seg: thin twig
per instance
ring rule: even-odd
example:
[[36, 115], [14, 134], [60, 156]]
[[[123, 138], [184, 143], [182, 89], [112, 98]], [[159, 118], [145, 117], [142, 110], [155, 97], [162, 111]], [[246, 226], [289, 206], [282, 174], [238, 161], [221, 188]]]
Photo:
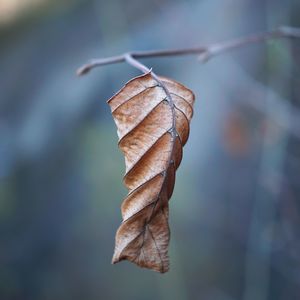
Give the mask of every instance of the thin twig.
[[300, 39], [300, 28], [282, 26], [274, 30], [260, 33], [259, 33], [231, 40], [200, 47], [180, 49], [158, 50], [129, 52], [121, 55], [98, 59], [94, 59], [77, 70], [77, 75], [84, 75], [94, 68], [100, 66], [124, 62], [128, 62], [129, 57], [136, 59], [142, 58], [170, 56], [191, 55], [198, 55], [198, 59], [201, 61], [206, 61], [211, 58], [222, 53], [251, 44], [262, 42], [272, 39], [285, 38], [296, 38]]

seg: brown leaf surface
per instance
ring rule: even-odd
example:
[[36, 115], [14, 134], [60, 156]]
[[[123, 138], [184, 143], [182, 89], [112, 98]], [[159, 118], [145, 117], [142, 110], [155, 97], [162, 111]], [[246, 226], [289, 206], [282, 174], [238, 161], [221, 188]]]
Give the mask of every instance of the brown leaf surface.
[[191, 91], [182, 85], [170, 79], [160, 77], [161, 85], [148, 73], [131, 80], [114, 96], [108, 101], [118, 130], [119, 146], [125, 156], [126, 172], [124, 178], [124, 182], [129, 192], [122, 204], [122, 215], [123, 221], [118, 230], [116, 236], [115, 250], [112, 262], [116, 263], [122, 260], [128, 260], [140, 266], [158, 271], [162, 273], [167, 272], [169, 268], [168, 247], [170, 236], [168, 221], [169, 210], [168, 202], [172, 194], [175, 181], [175, 172], [181, 162], [182, 154], [182, 148], [189, 137], [189, 125], [193, 112], [194, 95]]

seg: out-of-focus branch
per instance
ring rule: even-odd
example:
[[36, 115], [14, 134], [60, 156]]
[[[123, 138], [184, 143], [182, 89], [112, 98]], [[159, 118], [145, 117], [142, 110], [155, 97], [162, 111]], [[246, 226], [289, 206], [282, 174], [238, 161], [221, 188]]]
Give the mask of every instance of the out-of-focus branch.
[[295, 38], [300, 39], [300, 28], [282, 26], [274, 30], [253, 34], [251, 35], [231, 40], [217, 43], [206, 46], [191, 48], [162, 50], [140, 51], [126, 53], [121, 55], [98, 59], [93, 59], [81, 67], [77, 71], [77, 75], [84, 75], [94, 68], [100, 66], [124, 62], [128, 62], [128, 57], [131, 57], [135, 59], [155, 57], [190, 55], [198, 55], [198, 60], [202, 61], [206, 61], [217, 55], [221, 54], [230, 50], [256, 43], [262, 42], [273, 39], [286, 38]]

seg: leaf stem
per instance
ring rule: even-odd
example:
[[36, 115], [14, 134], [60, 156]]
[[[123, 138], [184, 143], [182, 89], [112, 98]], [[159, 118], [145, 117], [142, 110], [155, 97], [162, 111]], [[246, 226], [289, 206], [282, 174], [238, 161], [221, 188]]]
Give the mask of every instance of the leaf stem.
[[222, 54], [230, 50], [243, 47], [251, 44], [268, 41], [267, 40], [283, 38], [300, 39], [300, 28], [284, 26], [279, 27], [279, 28], [269, 31], [254, 34], [227, 41], [216, 43], [210, 45], [191, 48], [159, 50], [139, 51], [130, 52], [120, 55], [106, 58], [94, 59], [91, 60], [77, 70], [77, 75], [81, 76], [88, 73], [88, 72], [96, 67], [117, 63], [126, 62], [145, 73], [147, 68], [149, 73], [150, 69], [145, 66], [135, 59], [142, 58], [174, 56], [187, 55], [198, 55], [198, 60], [204, 62], [217, 55]]
[[151, 72], [151, 69], [150, 69], [134, 58], [131, 53], [127, 53], [123, 55], [126, 62], [136, 68], [142, 72], [146, 74]]

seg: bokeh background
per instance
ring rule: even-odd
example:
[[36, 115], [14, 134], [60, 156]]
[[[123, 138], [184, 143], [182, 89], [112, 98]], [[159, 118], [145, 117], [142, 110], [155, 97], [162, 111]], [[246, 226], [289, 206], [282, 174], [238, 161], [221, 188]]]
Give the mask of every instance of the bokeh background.
[[161, 58], [142, 60], [159, 74], [173, 78], [183, 83], [196, 93], [196, 103], [190, 138], [184, 150], [184, 159], [178, 172], [175, 190], [170, 203], [171, 242], [170, 247], [171, 270], [163, 275], [123, 262], [113, 267], [110, 263], [114, 246], [114, 234], [121, 220], [120, 205], [127, 191], [122, 184], [124, 160], [117, 146], [117, 134], [106, 100], [122, 87], [124, 83], [140, 72], [125, 64], [102, 67], [81, 78], [75, 76], [75, 69], [90, 58], [111, 56], [130, 50], [145, 50], [202, 45], [276, 27], [282, 24], [300, 27], [300, 2], [296, 0], [154, 0], [150, 1], [132, 0], [0, 0], [0, 282], [0, 300], [160, 299], [239, 300], [300, 300], [300, 54], [300, 41], [284, 40], [249, 46], [214, 58], [205, 64], [198, 63], [194, 57]]

